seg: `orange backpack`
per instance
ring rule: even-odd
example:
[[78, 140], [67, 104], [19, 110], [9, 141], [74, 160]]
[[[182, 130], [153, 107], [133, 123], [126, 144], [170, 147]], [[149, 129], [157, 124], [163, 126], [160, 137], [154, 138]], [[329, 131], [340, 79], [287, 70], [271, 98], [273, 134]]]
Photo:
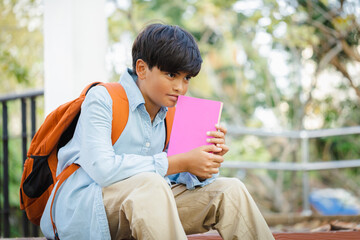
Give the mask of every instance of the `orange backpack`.
[[[49, 114], [33, 138], [30, 145], [25, 163], [20, 185], [20, 209], [25, 210], [29, 220], [34, 224], [39, 225], [42, 214], [55, 184], [59, 181], [55, 194], [58, 188], [69, 176], [80, 167], [76, 164], [72, 164], [56, 177], [56, 172], [58, 160], [57, 156], [58, 150], [68, 142], [73, 136], [80, 113], [81, 105], [85, 98], [86, 93], [94, 86], [99, 85], [105, 86], [113, 101], [112, 137], [111, 135], [113, 145], [117, 140], [126, 126], [129, 114], [129, 103], [124, 88], [118, 83], [102, 83], [96, 82], [89, 85], [84, 89], [79, 97], [69, 102], [62, 105]], [[166, 126], [166, 139], [165, 146], [167, 146], [171, 131], [175, 108], [169, 108], [165, 122]]]

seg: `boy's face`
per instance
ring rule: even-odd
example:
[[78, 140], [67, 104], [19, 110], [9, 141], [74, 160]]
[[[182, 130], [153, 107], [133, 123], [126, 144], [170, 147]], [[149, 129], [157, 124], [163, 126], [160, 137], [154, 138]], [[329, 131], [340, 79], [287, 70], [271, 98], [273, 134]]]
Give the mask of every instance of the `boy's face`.
[[179, 95], [183, 95], [187, 93], [189, 81], [191, 77], [186, 73], [180, 72], [174, 73], [161, 71], [158, 67], [155, 66], [150, 70], [145, 62], [141, 60], [138, 60], [136, 69], [138, 76], [138, 85], [144, 97], [146, 104], [151, 104], [148, 106], [153, 108], [168, 107], [173, 107], [176, 103]]

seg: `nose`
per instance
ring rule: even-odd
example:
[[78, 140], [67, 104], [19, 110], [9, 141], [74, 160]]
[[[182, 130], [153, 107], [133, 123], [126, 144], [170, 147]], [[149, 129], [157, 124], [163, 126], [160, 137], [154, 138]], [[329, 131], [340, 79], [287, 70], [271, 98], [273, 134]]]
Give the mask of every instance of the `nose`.
[[176, 92], [181, 93], [183, 90], [184, 89], [183, 82], [181, 79], [176, 79], [178, 80], [174, 81], [173, 90]]

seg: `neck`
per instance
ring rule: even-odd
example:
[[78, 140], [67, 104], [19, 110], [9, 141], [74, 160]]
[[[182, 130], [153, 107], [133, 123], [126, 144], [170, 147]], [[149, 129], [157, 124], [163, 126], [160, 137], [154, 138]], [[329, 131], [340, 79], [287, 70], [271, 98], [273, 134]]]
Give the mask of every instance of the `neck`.
[[160, 107], [153, 102], [151, 100], [143, 90], [141, 86], [139, 85], [139, 81], [137, 81], [137, 85], [139, 88], [144, 98], [145, 102], [145, 106], [146, 110], [148, 113], [151, 119], [151, 121], [152, 123], [155, 118], [156, 114], [159, 112], [160, 108]]
[[157, 113], [158, 113], [160, 109], [161, 108], [151, 103], [149, 100], [145, 99], [145, 106], [146, 110], [148, 113], [151, 119], [151, 122], [153, 122]]

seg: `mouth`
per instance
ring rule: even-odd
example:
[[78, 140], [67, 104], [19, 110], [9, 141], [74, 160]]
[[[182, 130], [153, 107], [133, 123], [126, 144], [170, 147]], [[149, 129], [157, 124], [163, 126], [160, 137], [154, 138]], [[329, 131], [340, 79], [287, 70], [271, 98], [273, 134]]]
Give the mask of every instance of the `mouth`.
[[169, 97], [171, 101], [177, 102], [178, 98], [178, 95], [173, 95], [169, 94], [168, 97]]

